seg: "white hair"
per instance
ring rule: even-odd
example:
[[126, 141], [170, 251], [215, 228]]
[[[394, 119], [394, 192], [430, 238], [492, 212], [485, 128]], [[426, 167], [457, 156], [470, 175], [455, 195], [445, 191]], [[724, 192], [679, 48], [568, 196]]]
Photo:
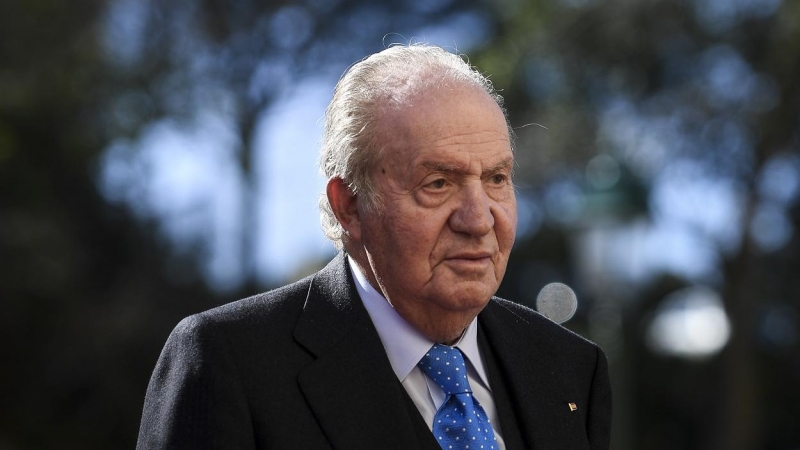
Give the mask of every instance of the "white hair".
[[[328, 179], [341, 178], [366, 210], [379, 210], [381, 201], [380, 196], [374, 191], [369, 173], [384, 148], [377, 124], [383, 111], [389, 108], [403, 107], [412, 95], [429, 88], [456, 84], [477, 86], [492, 97], [505, 114], [502, 97], [496, 92], [491, 82], [460, 56], [448, 52], [440, 47], [422, 43], [396, 45], [368, 57], [350, 67], [335, 86], [333, 97], [325, 113], [325, 123], [319, 163], [322, 174]], [[335, 216], [324, 192], [319, 201], [322, 228], [326, 236], [341, 250], [346, 234]]]

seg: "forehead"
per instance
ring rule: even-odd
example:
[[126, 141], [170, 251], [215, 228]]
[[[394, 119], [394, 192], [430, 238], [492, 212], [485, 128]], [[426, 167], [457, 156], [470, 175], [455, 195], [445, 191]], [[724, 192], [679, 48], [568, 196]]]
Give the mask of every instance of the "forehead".
[[477, 86], [462, 86], [438, 87], [421, 91], [408, 99], [405, 104], [385, 111], [379, 121], [381, 138], [384, 144], [381, 160], [396, 165], [429, 168], [438, 164], [487, 167], [504, 164], [513, 158], [506, 119], [502, 111], [493, 98]]

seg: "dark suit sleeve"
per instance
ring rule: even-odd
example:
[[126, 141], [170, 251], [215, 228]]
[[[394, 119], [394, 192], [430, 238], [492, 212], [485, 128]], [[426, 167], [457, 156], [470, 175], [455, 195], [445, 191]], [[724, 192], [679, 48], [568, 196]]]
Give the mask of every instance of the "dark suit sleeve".
[[597, 358], [591, 388], [589, 404], [590, 410], [587, 416], [587, 433], [589, 440], [590, 446], [592, 450], [608, 450], [610, 446], [610, 439], [612, 412], [612, 400], [610, 382], [608, 371], [608, 365], [606, 357], [602, 350], [596, 346]]
[[213, 321], [196, 315], [182, 321], [171, 334], [161, 354], [148, 387], [138, 439], [137, 449], [171, 449], [254, 448], [252, 424], [247, 403], [236, 367], [233, 363], [224, 335]]

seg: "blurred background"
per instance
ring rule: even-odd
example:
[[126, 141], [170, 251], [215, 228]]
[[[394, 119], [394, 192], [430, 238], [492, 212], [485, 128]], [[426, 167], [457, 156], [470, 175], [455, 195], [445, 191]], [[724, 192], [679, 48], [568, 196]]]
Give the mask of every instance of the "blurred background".
[[209, 0], [2, 0], [0, 10], [0, 449], [133, 448], [146, 387], [163, 342], [181, 317], [292, 281], [325, 264], [335, 252], [319, 230], [316, 200], [324, 185], [315, 163], [323, 112], [338, 78], [350, 64], [393, 43], [428, 41], [465, 55], [502, 90], [517, 135], [519, 234], [500, 295], [531, 306], [543, 285], [556, 281], [572, 285], [579, 298], [578, 313], [565, 325], [602, 345], [609, 358], [615, 398], [613, 449], [800, 449], [800, 2], [792, 0], [404, 0], [377, 2], [363, 0], [233, 1]]

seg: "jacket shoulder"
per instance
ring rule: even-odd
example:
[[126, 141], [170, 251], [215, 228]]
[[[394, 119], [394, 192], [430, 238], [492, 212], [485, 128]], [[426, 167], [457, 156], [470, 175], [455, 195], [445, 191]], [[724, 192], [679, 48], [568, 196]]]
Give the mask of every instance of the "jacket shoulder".
[[219, 306], [187, 317], [180, 321], [172, 332], [172, 338], [206, 336], [211, 337], [220, 333], [228, 337], [239, 336], [253, 331], [263, 336], [273, 334], [285, 334], [297, 320], [302, 311], [313, 277], [312, 275], [294, 283]]
[[533, 309], [518, 303], [497, 297], [493, 297], [489, 305], [493, 314], [503, 316], [503, 322], [518, 325], [511, 328], [538, 340], [557, 342], [561, 345], [566, 344], [571, 344], [581, 347], [591, 347], [593, 351], [599, 350], [597, 344], [569, 329], [549, 319]]
[[197, 314], [204, 318], [221, 321], [243, 319], [257, 315], [264, 315], [281, 314], [288, 310], [293, 310], [302, 307], [308, 294], [309, 287], [314, 277], [313, 275], [293, 283], [248, 297], [234, 301]]

